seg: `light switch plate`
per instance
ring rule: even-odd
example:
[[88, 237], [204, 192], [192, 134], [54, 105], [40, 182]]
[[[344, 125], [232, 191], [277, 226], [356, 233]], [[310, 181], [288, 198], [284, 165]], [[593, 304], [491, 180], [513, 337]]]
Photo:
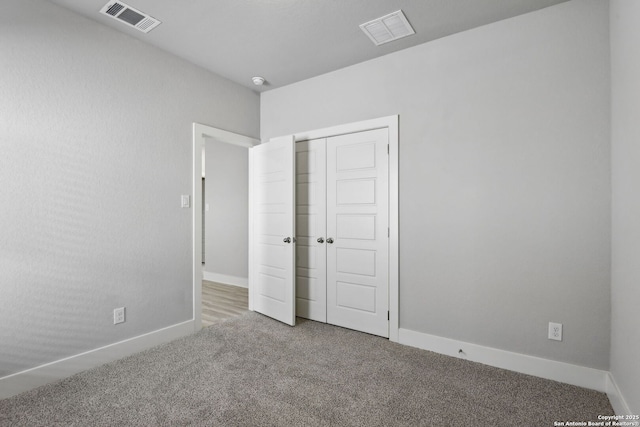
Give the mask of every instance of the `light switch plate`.
[[190, 206], [190, 196], [188, 195], [182, 195], [181, 198], [181, 207], [184, 208], [189, 208]]

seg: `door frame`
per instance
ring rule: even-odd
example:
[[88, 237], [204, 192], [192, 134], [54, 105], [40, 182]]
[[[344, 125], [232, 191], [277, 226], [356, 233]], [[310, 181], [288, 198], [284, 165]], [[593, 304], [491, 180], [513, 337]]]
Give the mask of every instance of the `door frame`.
[[194, 331], [199, 331], [202, 327], [201, 311], [202, 307], [202, 282], [203, 278], [202, 257], [202, 168], [202, 154], [204, 145], [207, 138], [233, 145], [244, 147], [248, 149], [261, 142], [257, 139], [210, 126], [194, 122], [192, 126], [192, 140], [193, 158], [192, 169], [193, 173], [192, 194], [192, 218], [193, 222], [192, 235], [192, 253], [193, 263], [192, 278]]
[[[386, 128], [388, 129], [389, 139], [389, 227], [390, 232], [389, 239], [389, 341], [399, 342], [399, 146], [399, 115], [393, 115], [384, 117], [334, 126], [315, 130], [294, 133], [295, 142], [331, 137], [346, 134]], [[249, 276], [252, 276], [252, 267], [250, 262], [249, 267]], [[249, 191], [249, 198], [252, 199], [252, 187]], [[253, 290], [249, 288], [249, 296]], [[248, 284], [251, 288], [251, 280]], [[250, 300], [250, 310], [252, 309]]]

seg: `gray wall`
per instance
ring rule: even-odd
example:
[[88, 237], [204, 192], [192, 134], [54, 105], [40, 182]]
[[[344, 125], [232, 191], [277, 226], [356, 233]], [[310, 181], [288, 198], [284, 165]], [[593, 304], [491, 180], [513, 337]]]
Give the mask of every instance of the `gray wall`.
[[611, 5], [612, 121], [612, 162], [613, 168], [612, 227], [612, 323], [611, 346], [611, 370], [633, 414], [640, 414], [640, 364], [637, 359], [640, 354], [640, 320], [638, 303], [640, 299], [640, 265], [638, 258], [640, 251], [640, 195], [638, 184], [640, 180], [640, 121], [638, 117], [640, 110], [640, 60], [638, 48], [640, 44], [640, 3], [636, 0], [612, 0]]
[[[607, 3], [599, 0], [576, 0], [438, 40], [261, 94], [261, 139], [394, 114], [400, 114], [400, 327], [515, 352], [602, 369], [609, 367], [610, 305], [610, 83]], [[564, 342], [547, 340], [548, 321], [564, 323]]]
[[207, 139], [205, 144], [206, 160], [206, 177], [205, 202], [210, 205], [209, 211], [205, 213], [205, 271], [220, 274], [248, 279], [248, 148], [221, 142], [211, 139]]
[[[45, 1], [4, 0], [0, 20], [0, 306], [0, 377], [184, 321], [192, 318], [192, 210], [180, 208], [180, 195], [192, 193], [192, 122], [199, 122], [255, 137], [259, 131], [259, 97], [255, 93], [129, 37]], [[112, 309], [127, 306], [127, 323], [115, 327], [112, 323]]]

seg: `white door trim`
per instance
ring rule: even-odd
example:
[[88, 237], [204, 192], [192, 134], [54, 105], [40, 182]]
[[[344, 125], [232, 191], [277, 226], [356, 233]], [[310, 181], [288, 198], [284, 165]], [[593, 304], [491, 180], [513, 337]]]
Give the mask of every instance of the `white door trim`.
[[221, 142], [248, 148], [259, 144], [260, 140], [198, 123], [193, 122], [192, 138], [193, 158], [192, 169], [193, 173], [192, 196], [192, 218], [193, 222], [192, 235], [193, 250], [192, 254], [193, 262], [193, 310], [194, 330], [199, 331], [202, 327], [201, 316], [203, 271], [202, 266], [202, 150], [206, 138], [211, 138]]
[[390, 229], [389, 250], [389, 340], [395, 342], [399, 342], [399, 185], [399, 155], [399, 131], [399, 115], [385, 117], [335, 126], [316, 130], [294, 133], [295, 142], [330, 137], [345, 134], [384, 128], [388, 128], [389, 132], [389, 225]]

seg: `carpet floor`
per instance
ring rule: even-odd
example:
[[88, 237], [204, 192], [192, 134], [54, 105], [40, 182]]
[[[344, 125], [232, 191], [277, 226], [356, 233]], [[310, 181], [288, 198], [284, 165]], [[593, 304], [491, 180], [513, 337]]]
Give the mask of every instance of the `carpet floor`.
[[333, 326], [301, 319], [296, 327], [292, 328], [250, 311], [243, 316], [208, 327], [197, 333], [4, 400], [0, 400], [0, 425], [7, 426], [394, 426], [553, 426], [555, 421], [578, 421], [597, 420], [598, 414], [611, 415], [613, 411], [605, 394], [396, 344], [381, 338]]

